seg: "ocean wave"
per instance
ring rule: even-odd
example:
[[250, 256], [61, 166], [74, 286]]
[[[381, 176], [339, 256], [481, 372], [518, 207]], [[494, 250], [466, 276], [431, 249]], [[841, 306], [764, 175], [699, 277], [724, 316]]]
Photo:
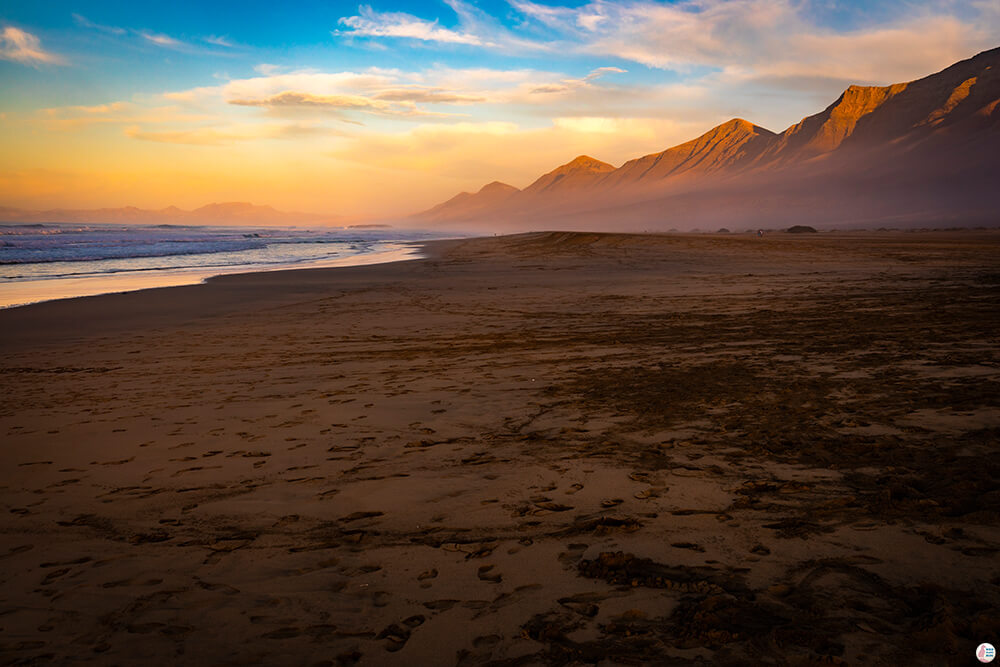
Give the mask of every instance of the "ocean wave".
[[130, 259], [187, 255], [215, 254], [250, 250], [264, 247], [267, 244], [257, 241], [242, 240], [238, 242], [170, 241], [149, 243], [123, 242], [117, 245], [82, 243], [67, 245], [49, 245], [29, 244], [18, 246], [10, 244], [0, 245], [0, 265], [49, 263], [58, 262], [98, 261], [112, 259]]

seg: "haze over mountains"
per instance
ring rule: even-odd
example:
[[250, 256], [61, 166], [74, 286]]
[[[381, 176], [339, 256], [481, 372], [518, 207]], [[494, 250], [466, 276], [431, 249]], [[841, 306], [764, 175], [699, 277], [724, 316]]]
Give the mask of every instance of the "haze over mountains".
[[278, 211], [272, 207], [240, 202], [211, 203], [193, 210], [183, 210], [173, 206], [157, 210], [149, 210], [133, 207], [90, 209], [57, 209], [38, 211], [0, 207], [0, 221], [9, 222], [32, 223], [60, 222], [77, 223], [154, 224], [233, 225], [328, 224], [337, 223], [340, 219], [336, 216]]
[[925, 226], [1000, 224], [1000, 48], [995, 48], [920, 80], [883, 87], [851, 86], [824, 111], [808, 117], [778, 134], [742, 119], [732, 119], [689, 142], [626, 162], [619, 168], [584, 155], [541, 176], [523, 190], [495, 181], [476, 193], [463, 193], [412, 218], [416, 224], [506, 230], [541, 228], [627, 230], [647, 229], [782, 226], [799, 223], [849, 227], [870, 225]]

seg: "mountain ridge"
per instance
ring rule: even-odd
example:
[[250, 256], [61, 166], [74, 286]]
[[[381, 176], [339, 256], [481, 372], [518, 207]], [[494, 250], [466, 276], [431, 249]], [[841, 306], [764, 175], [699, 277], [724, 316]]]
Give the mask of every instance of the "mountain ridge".
[[585, 187], [597, 181], [601, 175], [609, 173], [615, 170], [614, 166], [586, 155], [581, 155], [543, 175], [523, 190], [526, 195], [536, 195], [555, 192], [564, 193], [568, 191]]
[[[606, 216], [619, 207], [633, 209], [646, 201], [667, 202], [672, 196], [690, 205], [698, 191], [706, 200], [713, 189], [743, 189], [756, 199], [775, 200], [775, 193], [845, 210], [844, 220], [854, 217], [864, 197], [882, 214], [905, 210], [906, 186], [914, 188], [912, 199], [934, 207], [934, 192], [945, 216], [945, 203], [964, 205], [958, 191], [981, 211], [1000, 210], [1000, 200], [991, 195], [986, 171], [1000, 165], [1000, 46], [954, 64], [934, 74], [912, 81], [884, 86], [851, 85], [826, 108], [777, 133], [736, 117], [685, 143], [624, 162], [618, 168], [585, 155], [546, 173], [523, 190], [491, 204], [484, 201], [472, 211], [450, 207], [446, 201], [432, 209], [435, 222], [530, 221], [571, 215], [574, 211], [603, 211]], [[729, 212], [755, 223], [751, 203], [742, 217], [735, 203]], [[884, 197], [871, 181], [883, 178]], [[889, 206], [889, 195], [900, 199], [898, 207]], [[426, 212], [413, 215], [414, 220], [427, 220]], [[852, 200], [837, 204], [838, 193]], [[804, 188], [827, 192], [823, 198]], [[781, 207], [775, 202], [771, 207], [781, 215]], [[955, 176], [969, 171], [967, 178]]]

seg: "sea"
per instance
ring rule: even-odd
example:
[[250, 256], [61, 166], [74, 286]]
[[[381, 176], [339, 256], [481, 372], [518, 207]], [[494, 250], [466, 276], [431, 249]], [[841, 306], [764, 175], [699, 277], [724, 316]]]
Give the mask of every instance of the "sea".
[[389, 228], [321, 228], [57, 223], [23, 224], [0, 222], [0, 308], [14, 307], [49, 300], [199, 283], [215, 275], [289, 269], [346, 266], [408, 260], [420, 257], [417, 242], [444, 236], [435, 232]]

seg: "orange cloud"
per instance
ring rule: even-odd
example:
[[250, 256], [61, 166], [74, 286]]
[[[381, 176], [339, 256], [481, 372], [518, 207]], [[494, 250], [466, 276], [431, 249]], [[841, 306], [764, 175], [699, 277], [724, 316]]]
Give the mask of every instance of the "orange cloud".
[[52, 64], [61, 65], [66, 63], [62, 57], [43, 49], [39, 38], [32, 34], [13, 26], [6, 26], [0, 33], [0, 58], [30, 65], [45, 64]]

